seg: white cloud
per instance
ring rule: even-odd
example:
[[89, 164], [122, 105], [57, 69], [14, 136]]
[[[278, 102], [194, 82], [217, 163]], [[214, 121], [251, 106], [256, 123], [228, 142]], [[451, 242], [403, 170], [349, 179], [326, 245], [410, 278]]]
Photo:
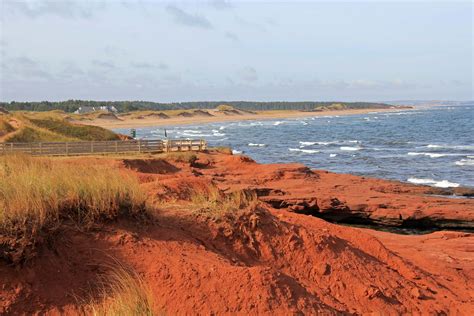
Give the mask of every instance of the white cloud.
[[177, 7], [172, 5], [167, 5], [166, 9], [174, 18], [177, 23], [188, 26], [206, 29], [212, 29], [213, 27], [210, 21], [206, 17], [195, 14], [190, 14], [181, 9]]

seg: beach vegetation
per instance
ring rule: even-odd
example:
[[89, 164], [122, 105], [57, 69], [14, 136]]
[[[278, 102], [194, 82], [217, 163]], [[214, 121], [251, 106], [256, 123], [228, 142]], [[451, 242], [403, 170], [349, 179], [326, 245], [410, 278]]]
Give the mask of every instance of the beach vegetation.
[[226, 104], [221, 104], [216, 107], [216, 109], [219, 111], [230, 111], [235, 110], [233, 106]]
[[[50, 112], [20, 113], [11, 114], [0, 120], [0, 136], [5, 136], [3, 141], [8, 142], [29, 142], [52, 141], [90, 141], [95, 140], [99, 141], [116, 140], [120, 139], [119, 135], [102, 127], [77, 124], [69, 122], [61, 111], [54, 111]], [[16, 129], [7, 121], [12, 120], [18, 125]]]
[[[330, 107], [335, 102], [310, 101], [312, 102], [300, 101], [293, 102], [283, 101], [262, 102], [248, 101], [205, 101], [185, 102], [163, 103], [144, 101], [100, 101], [78, 100], [66, 100], [68, 101], [51, 102], [47, 101], [37, 102], [0, 102], [0, 106], [10, 111], [49, 111], [57, 109], [69, 113], [76, 111], [79, 107], [84, 106], [98, 107], [105, 106], [113, 106], [121, 113], [137, 111], [147, 111], [151, 110], [156, 111], [179, 110], [204, 109], [214, 109], [221, 105], [231, 106], [235, 109], [256, 111], [279, 110], [313, 110], [319, 107]], [[338, 102], [350, 109], [377, 108], [391, 108], [388, 104], [372, 102]]]
[[52, 235], [63, 222], [70, 221], [81, 227], [87, 228], [100, 221], [115, 219], [120, 216], [130, 216], [140, 218], [147, 214], [146, 195], [141, 189], [137, 178], [132, 174], [100, 163], [93, 165], [75, 160], [31, 157], [22, 155], [7, 155], [0, 158], [0, 237], [3, 245], [0, 249], [0, 257], [12, 261], [21, 260], [34, 245], [46, 235]]
[[103, 277], [101, 283], [100, 300], [92, 300], [84, 309], [86, 314], [97, 316], [127, 316], [131, 315], [152, 316], [157, 314], [157, 309], [154, 297], [150, 289], [139, 274], [119, 263], [115, 263]]

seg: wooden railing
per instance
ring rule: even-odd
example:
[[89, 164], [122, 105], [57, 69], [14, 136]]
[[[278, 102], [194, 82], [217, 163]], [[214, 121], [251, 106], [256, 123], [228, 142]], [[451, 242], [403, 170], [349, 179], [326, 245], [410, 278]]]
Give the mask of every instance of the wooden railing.
[[21, 153], [38, 156], [69, 156], [99, 154], [122, 153], [155, 153], [173, 151], [189, 151], [193, 150], [198, 151], [206, 149], [207, 145], [206, 141], [202, 140], [184, 140], [179, 139], [175, 140], [135, 140], [113, 141], [95, 141], [73, 142], [48, 142], [26, 143], [0, 143], [0, 154]]

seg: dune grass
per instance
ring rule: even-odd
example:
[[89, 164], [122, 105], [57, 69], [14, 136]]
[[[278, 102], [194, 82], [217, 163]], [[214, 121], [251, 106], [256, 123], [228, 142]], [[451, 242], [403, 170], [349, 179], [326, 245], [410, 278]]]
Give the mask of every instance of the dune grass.
[[15, 130], [13, 126], [7, 122], [7, 121], [0, 117], [0, 137], [14, 131]]
[[228, 193], [224, 193], [214, 186], [210, 186], [207, 190], [207, 192], [196, 192], [191, 198], [191, 202], [192, 204], [198, 212], [207, 214], [213, 217], [220, 217], [231, 214], [236, 214], [242, 210], [256, 207], [258, 203], [257, 197], [254, 192], [247, 190], [239, 190]]
[[191, 206], [194, 212], [205, 215], [212, 218], [221, 218], [225, 216], [238, 214], [243, 210], [256, 208], [258, 204], [258, 200], [255, 192], [248, 190], [237, 190], [226, 194], [213, 185], [209, 185], [205, 190], [195, 190], [191, 196]]
[[118, 135], [109, 130], [99, 127], [95, 126], [83, 125], [72, 124], [64, 120], [48, 119], [31, 119], [30, 121], [37, 126], [66, 137], [75, 138], [81, 140], [87, 141], [96, 140], [119, 140]]
[[195, 152], [189, 151], [185, 152], [171, 152], [160, 154], [160, 158], [162, 158], [168, 161], [178, 162], [179, 163], [187, 163], [191, 164], [195, 162], [197, 160], [197, 156]]
[[15, 120], [19, 125], [18, 130], [5, 138], [4, 141], [9, 142], [27, 142], [54, 141], [90, 141], [95, 140], [99, 141], [116, 140], [120, 140], [120, 136], [109, 130], [96, 126], [73, 124], [65, 119], [66, 115], [59, 111], [53, 111], [49, 112], [19, 112], [7, 115], [6, 118], [0, 119], [0, 135], [9, 133], [13, 127], [5, 120], [10, 119]]
[[126, 215], [137, 216], [146, 212], [146, 195], [140, 188], [138, 180], [132, 174], [124, 172], [106, 165], [93, 165], [79, 162], [48, 158], [36, 158], [18, 155], [0, 157], [0, 236], [2, 243], [11, 245], [11, 247], [0, 247], [0, 257], [11, 258], [10, 252], [18, 253], [22, 249], [15, 249], [18, 240], [22, 240], [22, 244], [34, 245], [40, 236], [46, 233], [51, 234], [64, 220], [71, 220], [82, 227], [88, 227], [97, 221], [116, 218], [120, 215]]
[[131, 315], [148, 316], [156, 315], [156, 308], [154, 300], [150, 290], [141, 277], [134, 271], [118, 263], [116, 263], [104, 277], [102, 281], [101, 298], [101, 302], [93, 301], [85, 307], [85, 314], [97, 316], [127, 316]]

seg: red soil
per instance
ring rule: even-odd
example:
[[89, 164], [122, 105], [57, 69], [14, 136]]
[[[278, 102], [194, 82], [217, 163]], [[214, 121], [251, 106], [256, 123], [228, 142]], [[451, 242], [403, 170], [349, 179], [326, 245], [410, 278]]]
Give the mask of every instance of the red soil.
[[[336, 209], [335, 198], [344, 205], [365, 204], [370, 205], [388, 204], [382, 217], [377, 209], [372, 212], [381, 218], [392, 218], [391, 210], [409, 217], [419, 207], [423, 214], [440, 218], [453, 216], [471, 221], [474, 201], [432, 198], [421, 195], [426, 188], [392, 182], [321, 172], [313, 172], [301, 165], [259, 165], [244, 157], [218, 154], [199, 154], [199, 160], [192, 165], [167, 161], [126, 160], [121, 165], [136, 171], [153, 201], [171, 200], [184, 202], [156, 212], [156, 220], [146, 224], [124, 220], [99, 225], [96, 229], [82, 232], [72, 227], [63, 227], [54, 242], [41, 248], [35, 259], [20, 267], [12, 267], [0, 262], [0, 314], [78, 313], [82, 298], [94, 295], [98, 277], [104, 272], [111, 256], [134, 268], [149, 285], [161, 309], [170, 314], [221, 314], [225, 313], [256, 314], [322, 313], [435, 314], [472, 315], [474, 311], [474, 234], [442, 232], [419, 236], [405, 236], [371, 230], [335, 225], [315, 217], [286, 211], [309, 212], [324, 210], [324, 203], [332, 203]], [[255, 210], [245, 210], [217, 219], [191, 211], [186, 206], [190, 189], [205, 190], [212, 182], [227, 191], [239, 188], [256, 188], [262, 199], [274, 203], [276, 197], [288, 201], [278, 210], [265, 203]]]

